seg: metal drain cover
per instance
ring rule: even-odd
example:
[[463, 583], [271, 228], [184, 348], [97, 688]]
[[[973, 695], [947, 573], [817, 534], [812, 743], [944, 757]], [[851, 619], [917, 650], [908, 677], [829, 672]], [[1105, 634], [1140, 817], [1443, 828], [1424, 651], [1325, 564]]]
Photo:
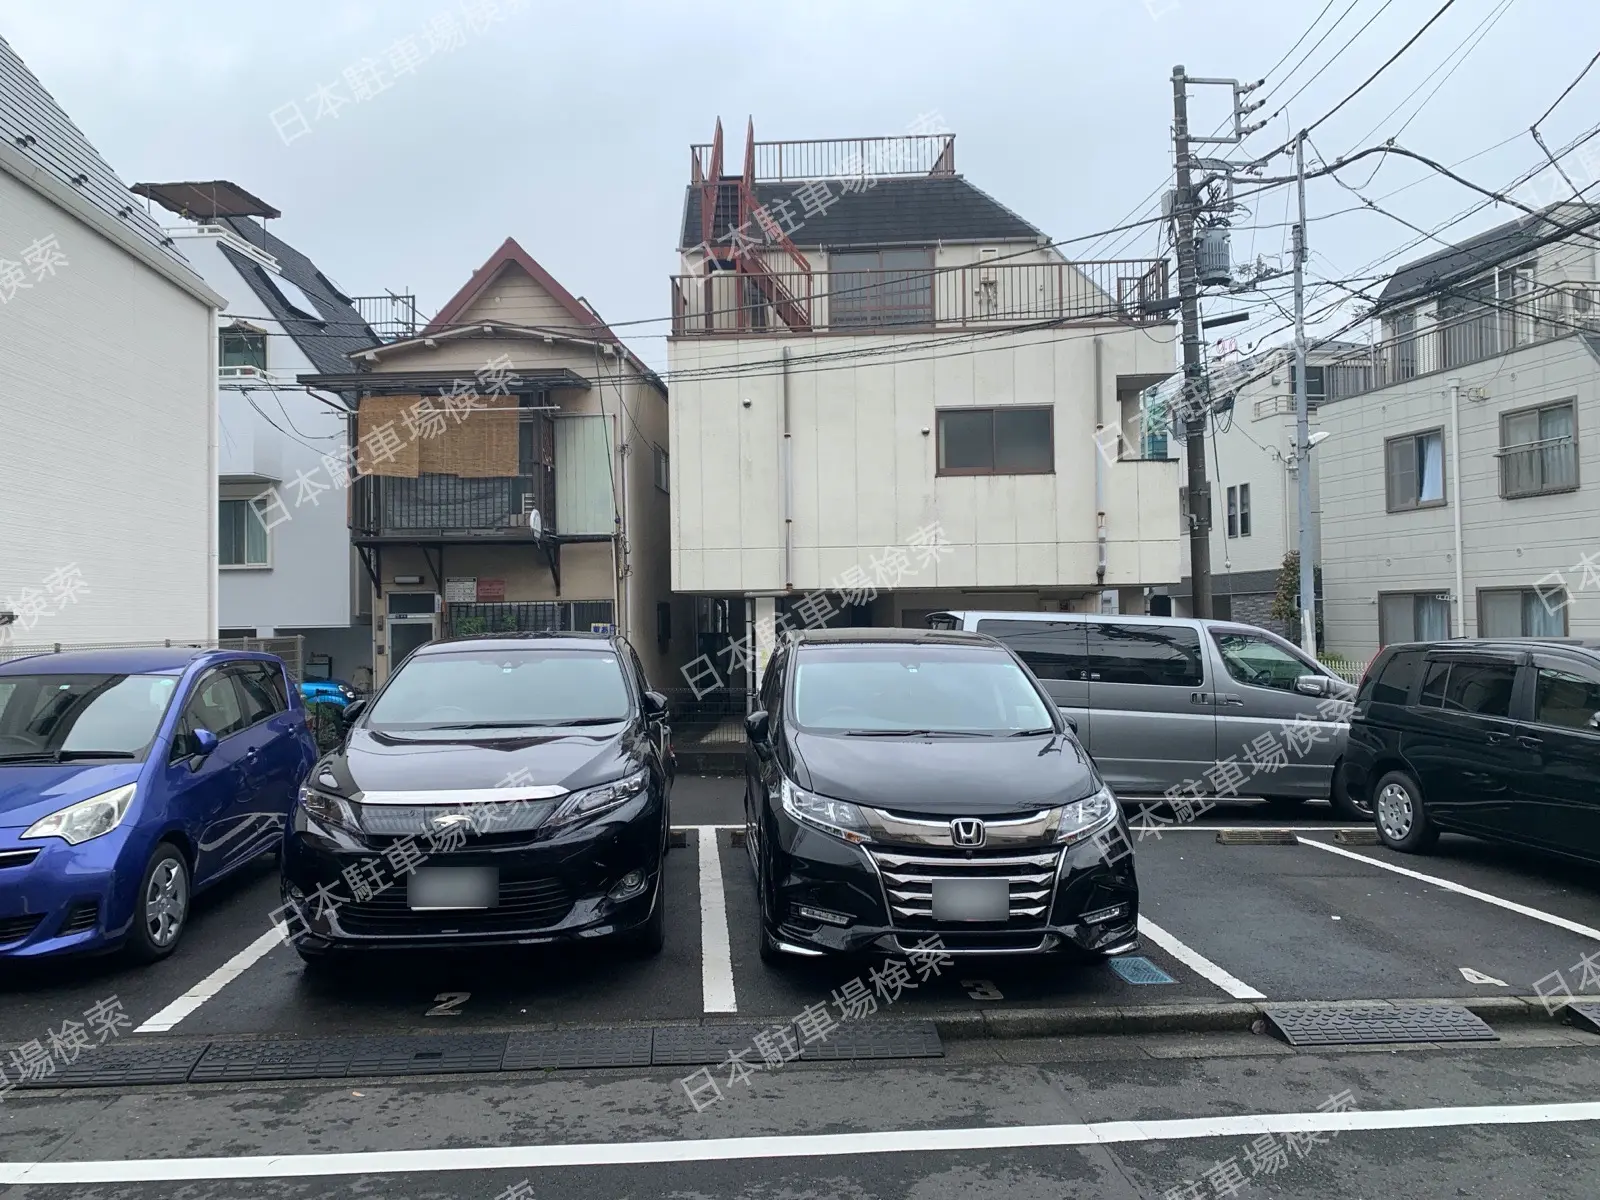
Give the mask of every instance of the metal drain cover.
[[532, 1070], [554, 1068], [646, 1067], [652, 1064], [652, 1030], [648, 1028], [576, 1029], [512, 1034], [501, 1068], [507, 1070]]
[[1380, 840], [1375, 829], [1363, 829], [1355, 830], [1339, 829], [1334, 834], [1334, 841], [1349, 845], [1378, 845]]
[[1297, 844], [1297, 837], [1289, 830], [1271, 829], [1225, 829], [1218, 831], [1216, 840], [1218, 844], [1231, 845], [1290, 845]]
[[1147, 958], [1136, 956], [1130, 957], [1116, 957], [1109, 960], [1109, 967], [1127, 983], [1139, 985], [1172, 984], [1176, 981], [1159, 967]]
[[213, 1043], [190, 1074], [190, 1082], [243, 1080], [254, 1081], [302, 1078], [337, 1078], [351, 1076], [397, 1076], [498, 1071], [507, 1051], [506, 1035], [451, 1035], [354, 1038], [277, 1039], [255, 1042]]
[[1293, 1007], [1270, 1007], [1265, 1010], [1266, 1020], [1289, 1045], [1300, 1046], [1389, 1044], [1499, 1040], [1499, 1035], [1471, 1011], [1463, 1007], [1444, 1005], [1374, 1005], [1370, 1006], [1308, 1005]]
[[172, 1045], [135, 1042], [122, 1042], [83, 1051], [73, 1064], [58, 1067], [54, 1074], [41, 1079], [24, 1081], [22, 1087], [92, 1087], [149, 1084], [181, 1083], [187, 1080], [191, 1070], [207, 1048], [207, 1044]]
[[1591, 1002], [1569, 1003], [1564, 1006], [1564, 1011], [1573, 1025], [1591, 1032], [1600, 1033], [1600, 1003]]

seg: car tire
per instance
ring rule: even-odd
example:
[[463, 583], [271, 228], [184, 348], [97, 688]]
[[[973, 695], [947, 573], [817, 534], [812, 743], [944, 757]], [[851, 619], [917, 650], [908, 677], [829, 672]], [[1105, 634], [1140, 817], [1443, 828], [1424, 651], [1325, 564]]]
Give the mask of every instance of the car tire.
[[187, 924], [192, 896], [191, 879], [187, 859], [173, 843], [163, 841], [157, 845], [140, 878], [132, 924], [125, 944], [127, 956], [137, 963], [151, 963], [167, 957], [177, 948]]
[[1409, 772], [1396, 770], [1388, 772], [1380, 778], [1373, 792], [1373, 816], [1380, 841], [1391, 849], [1407, 853], [1425, 853], [1438, 841], [1438, 830], [1428, 817], [1420, 786]]
[[1364, 802], [1355, 795], [1348, 785], [1342, 759], [1335, 766], [1330, 788], [1329, 803], [1336, 814], [1347, 819], [1364, 823], [1374, 821], [1374, 815], [1370, 795]]

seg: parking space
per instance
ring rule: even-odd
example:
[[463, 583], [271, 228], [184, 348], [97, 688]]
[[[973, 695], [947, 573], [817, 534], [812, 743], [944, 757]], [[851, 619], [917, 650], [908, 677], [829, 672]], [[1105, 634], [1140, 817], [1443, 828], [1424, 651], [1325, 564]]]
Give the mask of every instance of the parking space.
[[[1237, 807], [1136, 842], [1145, 929], [1139, 962], [1110, 964], [1020, 957], [962, 958], [896, 997], [895, 1015], [933, 1015], [998, 1008], [1095, 1007], [1229, 999], [1387, 999], [1533, 993], [1535, 983], [1600, 951], [1600, 886], [1579, 867], [1448, 836], [1429, 857], [1396, 855], [1376, 846], [1339, 844], [1328, 811], [1306, 810], [1291, 844], [1223, 844], [1217, 830], [1271, 826], [1260, 808]], [[290, 945], [272, 942], [266, 916], [276, 904], [276, 876], [266, 864], [201, 902], [180, 952], [151, 968], [135, 969], [103, 959], [8, 971], [0, 989], [0, 1045], [44, 1036], [64, 1019], [111, 995], [145, 1032], [193, 1036], [265, 1034], [323, 1035], [502, 1029], [541, 1024], [787, 1019], [866, 975], [874, 960], [793, 960], [775, 968], [759, 961], [755, 894], [748, 859], [730, 820], [687, 827], [666, 860], [667, 948], [656, 958], [631, 957], [606, 944], [484, 953], [378, 955], [355, 971], [332, 977], [309, 975]], [[737, 796], [724, 781], [701, 781], [694, 814], [732, 818]]]

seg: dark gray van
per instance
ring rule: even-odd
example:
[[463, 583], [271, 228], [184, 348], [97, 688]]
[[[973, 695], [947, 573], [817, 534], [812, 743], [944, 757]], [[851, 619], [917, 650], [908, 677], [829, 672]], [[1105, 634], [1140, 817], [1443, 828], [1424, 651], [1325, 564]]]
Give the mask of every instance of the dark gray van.
[[1271, 631], [1240, 623], [1179, 618], [1006, 611], [945, 611], [928, 616], [929, 626], [986, 633], [1011, 646], [1032, 670], [1058, 705], [1077, 722], [1079, 738], [1114, 791], [1124, 796], [1156, 796], [1175, 790], [1201, 797], [1256, 796], [1289, 807], [1326, 797], [1346, 816], [1369, 820], [1371, 814], [1335, 788], [1348, 732], [1348, 713], [1356, 688]]

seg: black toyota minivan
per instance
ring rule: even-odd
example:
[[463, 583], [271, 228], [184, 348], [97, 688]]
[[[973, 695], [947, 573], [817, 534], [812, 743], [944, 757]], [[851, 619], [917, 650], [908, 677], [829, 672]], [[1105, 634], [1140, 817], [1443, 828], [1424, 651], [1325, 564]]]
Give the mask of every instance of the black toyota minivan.
[[1079, 744], [1068, 721], [1015, 653], [988, 635], [955, 631], [857, 628], [798, 632], [772, 654], [748, 729], [745, 837], [758, 889], [762, 959], [876, 951], [911, 954], [935, 935], [946, 953], [1036, 954], [1067, 948], [1093, 957], [1125, 953], [1137, 948], [1138, 896], [1132, 852], [1120, 806]]
[[368, 705], [356, 701], [346, 711], [350, 726], [344, 744], [314, 766], [294, 806], [283, 853], [283, 916], [301, 956], [312, 966], [336, 964], [354, 951], [529, 944], [607, 937], [653, 955], [664, 942], [662, 860], [667, 847], [671, 752], [665, 697], [649, 690], [633, 648], [618, 636], [553, 634], [475, 636], [432, 643], [415, 650]]

